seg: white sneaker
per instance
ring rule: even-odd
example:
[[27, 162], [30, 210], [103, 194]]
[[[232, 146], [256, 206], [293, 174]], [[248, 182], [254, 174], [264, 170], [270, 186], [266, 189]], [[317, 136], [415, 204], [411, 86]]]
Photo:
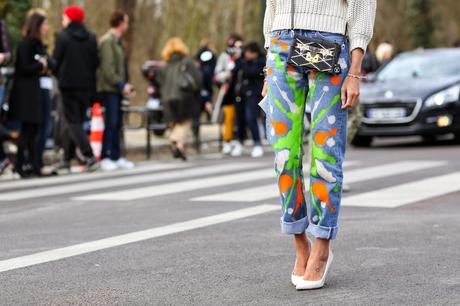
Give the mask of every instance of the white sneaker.
[[223, 154], [227, 155], [231, 153], [232, 150], [232, 146], [230, 142], [225, 142], [223, 143], [222, 154]]
[[264, 155], [264, 151], [262, 146], [259, 145], [255, 145], [251, 153], [251, 157], [254, 158], [259, 158], [263, 156]]
[[124, 158], [119, 158], [116, 162], [117, 167], [121, 169], [133, 169], [135, 165], [134, 164], [134, 163]]
[[110, 159], [108, 158], [104, 158], [100, 163], [100, 168], [104, 171], [113, 171], [118, 169], [118, 167], [116, 163]]
[[242, 156], [243, 152], [243, 148], [242, 144], [238, 142], [234, 147], [232, 151], [231, 152], [231, 156], [233, 157], [237, 157]]

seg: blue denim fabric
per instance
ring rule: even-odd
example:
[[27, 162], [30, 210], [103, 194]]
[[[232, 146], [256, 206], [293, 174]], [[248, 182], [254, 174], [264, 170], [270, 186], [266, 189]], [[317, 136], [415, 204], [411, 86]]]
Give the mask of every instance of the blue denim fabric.
[[[339, 34], [300, 30], [294, 30], [298, 34], [311, 38], [318, 38], [339, 43], [342, 49], [339, 60], [342, 70], [340, 75], [334, 76], [329, 74], [291, 66], [286, 63], [292, 41], [293, 33], [290, 29], [272, 32], [271, 45], [268, 52], [267, 67], [268, 96], [266, 102], [262, 107], [266, 114], [267, 137], [275, 152], [275, 166], [281, 198], [281, 233], [290, 234], [302, 233], [306, 230], [317, 238], [328, 239], [335, 239], [338, 229], [338, 220], [342, 190], [343, 175], [342, 166], [345, 154], [347, 130], [347, 109], [341, 110], [340, 91], [350, 65], [349, 43], [347, 37]], [[304, 154], [303, 139], [305, 132], [305, 111], [307, 102], [311, 108], [312, 118], [310, 123], [311, 129], [311, 154], [310, 185], [307, 193], [305, 192], [302, 159]], [[307, 201], [311, 209], [308, 214]]]
[[123, 120], [121, 106], [122, 98], [120, 94], [107, 92], [103, 94], [103, 104], [105, 109], [104, 118], [104, 124], [105, 126], [103, 135], [102, 158], [108, 158], [114, 161], [118, 160], [121, 156], [121, 132]]

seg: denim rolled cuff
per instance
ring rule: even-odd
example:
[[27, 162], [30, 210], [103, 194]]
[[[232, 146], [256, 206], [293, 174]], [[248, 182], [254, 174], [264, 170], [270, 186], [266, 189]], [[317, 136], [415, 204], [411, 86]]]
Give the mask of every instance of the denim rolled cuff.
[[282, 234], [300, 234], [304, 233], [308, 226], [308, 219], [309, 218], [305, 217], [299, 220], [292, 222], [287, 222], [283, 220], [282, 216], [280, 220]]
[[334, 227], [326, 227], [313, 224], [309, 224], [307, 230], [308, 234], [309, 233], [316, 238], [324, 239], [329, 240], [333, 240], [336, 238], [338, 230], [338, 226]]

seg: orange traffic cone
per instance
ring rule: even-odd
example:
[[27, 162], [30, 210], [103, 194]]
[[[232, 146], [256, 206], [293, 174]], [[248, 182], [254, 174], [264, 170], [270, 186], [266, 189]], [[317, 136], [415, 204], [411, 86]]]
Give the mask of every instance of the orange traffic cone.
[[100, 102], [95, 102], [92, 108], [91, 128], [90, 131], [90, 144], [93, 151], [94, 156], [99, 160], [101, 157], [102, 148], [102, 144], [104, 128], [104, 122], [102, 114], [102, 106]]

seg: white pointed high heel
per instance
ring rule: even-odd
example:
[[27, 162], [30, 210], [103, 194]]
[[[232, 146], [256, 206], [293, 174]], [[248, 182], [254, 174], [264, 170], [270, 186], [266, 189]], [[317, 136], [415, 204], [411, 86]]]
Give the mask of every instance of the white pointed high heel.
[[[303, 280], [303, 274], [302, 276], [298, 276], [291, 273], [291, 283], [295, 286], [297, 286], [298, 283]], [[309, 247], [309, 251], [311, 251], [311, 248], [312, 244], [311, 240], [307, 237], [307, 239]]]
[[333, 254], [331, 250], [331, 247], [329, 245], [329, 254], [324, 273], [320, 280], [315, 281], [311, 281], [305, 280], [303, 278], [297, 283], [296, 288], [298, 290], [306, 290], [322, 288], [324, 286], [326, 279], [328, 273], [333, 260]]

